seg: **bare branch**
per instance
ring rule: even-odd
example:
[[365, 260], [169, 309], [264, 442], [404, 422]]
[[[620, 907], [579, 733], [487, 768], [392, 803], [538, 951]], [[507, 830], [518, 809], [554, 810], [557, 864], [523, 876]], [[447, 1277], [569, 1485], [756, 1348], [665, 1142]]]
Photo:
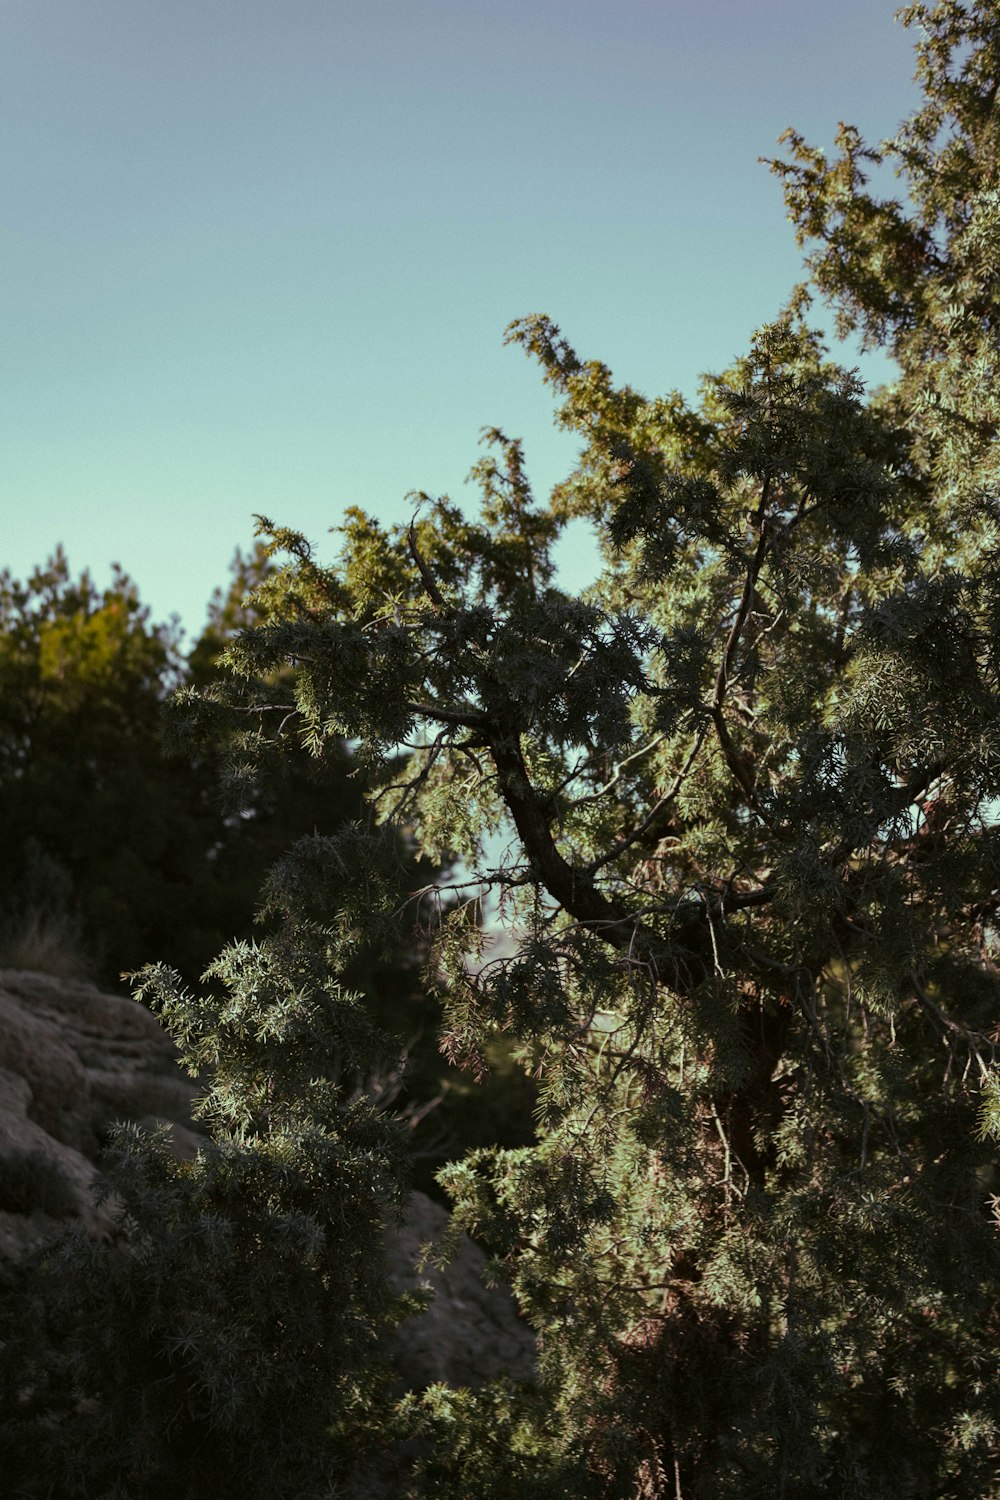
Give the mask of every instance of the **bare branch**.
[[471, 709], [457, 710], [434, 704], [408, 702], [404, 705], [411, 712], [417, 715], [436, 719], [441, 722], [473, 729], [488, 729], [493, 723], [487, 714]]
[[569, 806], [575, 808], [591, 801], [597, 800], [615, 787], [619, 781], [625, 768], [632, 763], [648, 754], [666, 739], [666, 735], [662, 733], [651, 741], [635, 750], [616, 765], [613, 774], [604, 785], [592, 792], [573, 800]]
[[443, 612], [447, 612], [447, 605], [430, 570], [421, 555], [417, 544], [415, 528], [416, 511], [410, 523], [408, 534], [408, 548], [420, 574], [426, 593], [438, 609]]
[[758, 530], [758, 540], [754, 555], [749, 565], [736, 615], [729, 633], [717, 676], [709, 710], [725, 760], [750, 806], [759, 812], [759, 805], [750, 768], [745, 757], [737, 750], [726, 725], [723, 709], [738, 648], [744, 628], [751, 612], [754, 594], [769, 545], [769, 529], [767, 523], [767, 510], [770, 498], [770, 480], [765, 478], [754, 520]]
[[911, 974], [910, 978], [914, 993], [921, 1007], [926, 1011], [946, 1030], [961, 1038], [969, 1048], [970, 1057], [975, 1057], [982, 1077], [988, 1076], [989, 1068], [983, 1059], [980, 1048], [989, 1053], [991, 1064], [995, 1059], [998, 1044], [995, 1040], [977, 1029], [971, 1028], [947, 1015], [928, 994], [915, 975]]

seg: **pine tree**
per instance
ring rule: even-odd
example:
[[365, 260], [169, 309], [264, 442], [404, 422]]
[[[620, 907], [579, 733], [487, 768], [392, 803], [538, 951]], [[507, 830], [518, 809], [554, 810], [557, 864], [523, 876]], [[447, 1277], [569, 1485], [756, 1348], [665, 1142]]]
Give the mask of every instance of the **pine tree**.
[[[603, 365], [582, 362], [545, 318], [512, 327], [562, 396], [560, 418], [586, 441], [579, 469], [545, 507], [531, 499], [518, 445], [492, 432], [480, 523], [440, 500], [394, 534], [357, 517], [338, 568], [322, 571], [299, 536], [275, 535], [295, 555], [287, 585], [318, 588], [310, 614], [239, 641], [233, 659], [257, 670], [294, 660], [305, 731], [349, 735], [375, 768], [409, 744], [409, 770], [376, 799], [382, 821], [412, 827], [420, 848], [458, 856], [469, 873], [465, 900], [442, 919], [432, 970], [447, 1002], [446, 1051], [478, 1075], [493, 1035], [513, 1036], [540, 1089], [537, 1146], [474, 1152], [443, 1174], [460, 1222], [489, 1247], [541, 1341], [541, 1395], [428, 1393], [405, 1410], [436, 1451], [424, 1466], [431, 1493], [752, 1496], [987, 1494], [995, 1468], [998, 1235], [987, 1203], [994, 1153], [976, 1128], [995, 1021], [989, 898], [1000, 883], [990, 804], [1000, 791], [989, 585], [930, 555], [923, 533], [933, 483], [916, 464], [907, 431], [864, 402], [858, 380], [825, 360], [819, 340], [793, 311], [758, 335], [747, 358], [705, 386], [701, 410], [616, 387]], [[605, 575], [581, 600], [554, 586], [550, 541], [571, 516], [591, 517], [605, 547]], [[493, 894], [517, 943], [492, 957], [476, 918], [485, 891]]]
[[[992, 3], [944, 3], [904, 13], [919, 27], [923, 108], [877, 153], [845, 127], [832, 163], [793, 134], [781, 173], [818, 290], [835, 302], [842, 323], [896, 356], [901, 378], [873, 396], [827, 357], [802, 292], [726, 374], [704, 380], [700, 404], [645, 397], [578, 355], [546, 317], [523, 318], [508, 331], [538, 362], [583, 450], [576, 471], [543, 503], [532, 496], [519, 443], [494, 429], [477, 475], [481, 516], [420, 496], [411, 525], [389, 529], [352, 511], [337, 564], [324, 567], [300, 534], [261, 523], [271, 548], [291, 558], [268, 586], [275, 608], [229, 647], [229, 666], [250, 681], [290, 669], [294, 696], [262, 750], [294, 729], [314, 750], [346, 738], [373, 778], [372, 815], [346, 844], [300, 845], [274, 875], [266, 896], [284, 922], [259, 953], [231, 951], [220, 963], [232, 1004], [214, 1015], [161, 972], [144, 977], [190, 1055], [219, 1069], [218, 1144], [193, 1175], [240, 1183], [220, 1222], [294, 1199], [294, 1232], [315, 1248], [307, 1308], [336, 1292], [368, 1328], [379, 1318], [377, 1278], [365, 1277], [377, 1208], [400, 1192], [391, 1128], [349, 1091], [307, 1080], [308, 1067], [363, 1074], [376, 1043], [335, 985], [352, 952], [438, 905], [429, 977], [447, 1007], [443, 1049], [475, 1079], [486, 1076], [496, 1039], [510, 1040], [539, 1093], [535, 1144], [475, 1150], [442, 1173], [460, 1223], [487, 1246], [540, 1340], [538, 1388], [412, 1393], [371, 1420], [417, 1441], [413, 1493], [446, 1497], [731, 1500], [998, 1496], [1000, 1245], [991, 1192], [996, 1186], [1000, 733], [995, 244], [1000, 15]], [[267, 1382], [225, 1385], [241, 1280], [252, 1262], [271, 1368], [315, 1371], [300, 1431], [313, 1443], [314, 1489], [335, 1482], [320, 1430], [348, 1431], [365, 1379], [306, 1333], [285, 1296], [279, 1220], [269, 1221], [257, 1258], [224, 1260], [206, 1304], [193, 1277], [179, 1306], [156, 1326], [158, 1358], [189, 1307], [220, 1309], [216, 1346], [200, 1324], [171, 1350], [215, 1397], [209, 1350], [221, 1348], [223, 1458], [267, 1421], [308, 1469], [288, 1430], [295, 1411]], [[570, 518], [590, 520], [603, 549], [602, 577], [578, 599], [558, 589], [552, 546]], [[382, 861], [401, 835], [454, 874], [402, 904]], [[352, 1184], [366, 1159], [376, 1188], [333, 1213], [326, 1198], [332, 1141]], [[907, 200], [877, 199], [865, 175], [880, 160], [900, 168]], [[168, 1262], [154, 1227], [128, 1265], [129, 1285]], [[200, 1197], [187, 1198], [168, 1174], [182, 1244]], [[491, 900], [509, 941], [493, 948], [481, 917]], [[298, 1478], [271, 1493], [314, 1493]]]
[[198, 829], [198, 802], [205, 785], [162, 755], [160, 725], [163, 701], [182, 679], [183, 665], [177, 624], [153, 624], [133, 581], [118, 567], [108, 588], [100, 591], [87, 571], [74, 578], [65, 554], [60, 549], [22, 584], [6, 571], [0, 576], [0, 819], [4, 832], [4, 858], [0, 872], [0, 935], [8, 964], [36, 959], [90, 970], [107, 982], [116, 981], [122, 967], [140, 962], [161, 917], [168, 931], [184, 911], [183, 886], [197, 883], [196, 865], [205, 848]]

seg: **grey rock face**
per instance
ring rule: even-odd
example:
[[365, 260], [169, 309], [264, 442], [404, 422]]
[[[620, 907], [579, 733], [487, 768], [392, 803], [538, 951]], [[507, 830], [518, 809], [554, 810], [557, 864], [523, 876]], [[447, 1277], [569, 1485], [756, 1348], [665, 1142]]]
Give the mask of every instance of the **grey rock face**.
[[189, 1154], [197, 1143], [189, 1122], [195, 1087], [177, 1066], [173, 1045], [151, 1013], [127, 997], [107, 995], [90, 985], [22, 971], [0, 970], [0, 1256], [14, 1257], [69, 1217], [78, 1217], [89, 1232], [99, 1235], [107, 1226], [107, 1211], [95, 1206], [91, 1189], [102, 1145], [113, 1122], [121, 1120], [170, 1125], [179, 1154]]

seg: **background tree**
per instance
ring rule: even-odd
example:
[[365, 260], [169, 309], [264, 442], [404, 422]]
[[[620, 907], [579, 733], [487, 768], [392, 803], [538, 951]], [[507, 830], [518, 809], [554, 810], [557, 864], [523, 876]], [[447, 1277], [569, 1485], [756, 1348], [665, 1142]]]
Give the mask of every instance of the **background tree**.
[[0, 876], [0, 897], [9, 954], [31, 954], [47, 937], [55, 963], [62, 942], [65, 962], [90, 969], [103, 983], [118, 986], [121, 973], [157, 951], [193, 981], [229, 938], [250, 936], [264, 873], [294, 839], [308, 832], [334, 828], [362, 814], [365, 793], [345, 744], [328, 742], [321, 757], [282, 756], [277, 774], [241, 798], [223, 796], [224, 748], [238, 739], [246, 719], [217, 715], [214, 738], [165, 734], [164, 707], [171, 693], [195, 683], [204, 691], [223, 674], [217, 661], [231, 635], [256, 617], [248, 597], [266, 574], [267, 559], [260, 545], [246, 557], [237, 550], [228, 589], [216, 591], [205, 630], [185, 658], [177, 624], [154, 624], [131, 578], [116, 567], [110, 588], [99, 591], [86, 571], [76, 580], [61, 549], [23, 585], [6, 573], [0, 579], [0, 812], [5, 832], [5, 860]]
[[365, 804], [346, 746], [330, 743], [317, 761], [302, 755], [247, 804], [226, 805], [222, 792], [223, 746], [236, 732], [232, 723], [219, 723], [215, 743], [173, 740], [164, 733], [164, 706], [170, 694], [191, 681], [205, 686], [221, 672], [216, 663], [229, 635], [254, 617], [245, 597], [262, 578], [267, 563], [260, 548], [246, 558], [237, 551], [230, 585], [211, 602], [207, 627], [185, 660], [177, 623], [155, 625], [129, 576], [116, 567], [110, 588], [98, 591], [87, 571], [76, 580], [61, 549], [23, 585], [5, 573], [0, 581], [0, 811], [5, 831], [5, 862], [0, 877], [0, 902], [10, 957], [65, 965], [88, 969], [105, 984], [119, 985], [121, 972], [158, 951], [190, 979], [196, 979], [229, 936], [249, 936], [264, 872], [293, 839], [318, 827], [334, 827], [359, 815]]
[[100, 592], [87, 572], [74, 580], [65, 555], [60, 550], [23, 585], [4, 572], [0, 581], [0, 812], [5, 834], [0, 896], [8, 954], [54, 962], [91, 967], [108, 979], [109, 960], [120, 967], [139, 961], [150, 938], [179, 929], [190, 912], [186, 887], [198, 884], [204, 840], [198, 836], [198, 802], [206, 789], [165, 758], [160, 749], [160, 713], [163, 699], [180, 682], [183, 666], [176, 626], [153, 625], [132, 581], [118, 568], [108, 589]]
[[[475, 1079], [487, 1075], [493, 1039], [512, 1036], [539, 1091], [537, 1142], [475, 1151], [443, 1173], [461, 1223], [488, 1245], [540, 1339], [540, 1388], [412, 1394], [375, 1426], [421, 1438], [414, 1489], [438, 1496], [862, 1498], [997, 1495], [999, 1245], [989, 1194], [995, 1183], [996, 907], [1000, 897], [1000, 775], [994, 282], [996, 6], [946, 2], [905, 13], [923, 28], [924, 107], [883, 152], [900, 166], [912, 201], [888, 204], [867, 193], [861, 139], [846, 130], [833, 166], [793, 136], [788, 205], [803, 235], [820, 240], [813, 272], [848, 320], [898, 355], [901, 381], [870, 401], [804, 323], [804, 295], [691, 408], [677, 394], [651, 401], [578, 356], [545, 317], [522, 319], [509, 334], [537, 358], [584, 450], [575, 473], [543, 504], [530, 494], [519, 445], [496, 431], [478, 474], [483, 512], [472, 521], [447, 500], [427, 501], [412, 526], [388, 529], [352, 512], [337, 565], [324, 567], [296, 532], [263, 528], [291, 562], [266, 583], [267, 619], [236, 636], [225, 657], [237, 680], [260, 684], [288, 671], [294, 696], [240, 753], [281, 751], [293, 728], [313, 751], [347, 739], [372, 782], [372, 820], [344, 839], [302, 842], [267, 882], [264, 907], [281, 919], [253, 958], [234, 949], [219, 963], [233, 1003], [220, 1013], [160, 971], [143, 979], [191, 1054], [253, 1070], [254, 1122], [242, 1126], [235, 1093], [212, 1108], [219, 1159], [243, 1173], [221, 1223], [294, 1195], [316, 1248], [313, 1307], [330, 1294], [378, 1319], [376, 1287], [362, 1276], [376, 1201], [364, 1195], [358, 1215], [328, 1213], [320, 1139], [290, 1157], [272, 1154], [269, 1047], [286, 1026], [308, 1057], [313, 1030], [327, 1069], [372, 1050], [318, 1015], [344, 967], [412, 915], [382, 863], [401, 838], [460, 874], [439, 882], [441, 916], [428, 971], [447, 1009], [443, 1047]], [[277, 1292], [237, 1304], [238, 1257], [205, 1294], [277, 1369], [286, 1357], [327, 1380], [327, 1423], [342, 1434], [352, 1408], [344, 1371]], [[164, 1209], [151, 1207], [129, 1275], [143, 1309], [155, 1306], [152, 1345], [200, 1372], [229, 1340], [148, 1300]], [[556, 588], [551, 544], [571, 516], [592, 520], [605, 553], [602, 578], [579, 600]], [[270, 1384], [263, 1408], [236, 1386], [226, 1431], [287, 1430], [294, 1410]], [[114, 1412], [106, 1377], [78, 1335], [69, 1369], [98, 1411]], [[321, 1128], [342, 1141], [348, 1181], [364, 1152], [342, 1088]], [[181, 1225], [201, 1224], [198, 1194], [167, 1164], [155, 1168]], [[487, 892], [499, 902], [511, 948], [491, 951], [479, 917]], [[321, 1386], [311, 1417], [313, 1475], [326, 1476]], [[399, 1189], [387, 1135], [376, 1148], [382, 1204]], [[280, 1108], [312, 1120], [304, 1071]], [[231, 1240], [266, 1247], [252, 1265], [282, 1269], [266, 1233]], [[286, 1164], [280, 1192], [266, 1171], [245, 1172], [264, 1153]]]

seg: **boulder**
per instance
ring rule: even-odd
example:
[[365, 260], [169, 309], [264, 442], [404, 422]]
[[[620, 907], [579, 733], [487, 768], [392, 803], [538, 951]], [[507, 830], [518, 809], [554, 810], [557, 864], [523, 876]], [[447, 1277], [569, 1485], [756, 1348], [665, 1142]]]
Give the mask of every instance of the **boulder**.
[[422, 1389], [435, 1382], [475, 1387], [505, 1374], [515, 1379], [532, 1379], [535, 1373], [535, 1340], [529, 1328], [518, 1316], [512, 1297], [504, 1288], [487, 1286], [487, 1260], [481, 1249], [465, 1235], [461, 1235], [446, 1265], [439, 1267], [431, 1259], [423, 1266], [425, 1248], [442, 1245], [449, 1228], [448, 1211], [421, 1192], [410, 1196], [404, 1225], [389, 1232], [387, 1245], [391, 1281], [398, 1292], [423, 1290], [432, 1294], [428, 1308], [405, 1321], [394, 1335], [393, 1361], [409, 1389]]

